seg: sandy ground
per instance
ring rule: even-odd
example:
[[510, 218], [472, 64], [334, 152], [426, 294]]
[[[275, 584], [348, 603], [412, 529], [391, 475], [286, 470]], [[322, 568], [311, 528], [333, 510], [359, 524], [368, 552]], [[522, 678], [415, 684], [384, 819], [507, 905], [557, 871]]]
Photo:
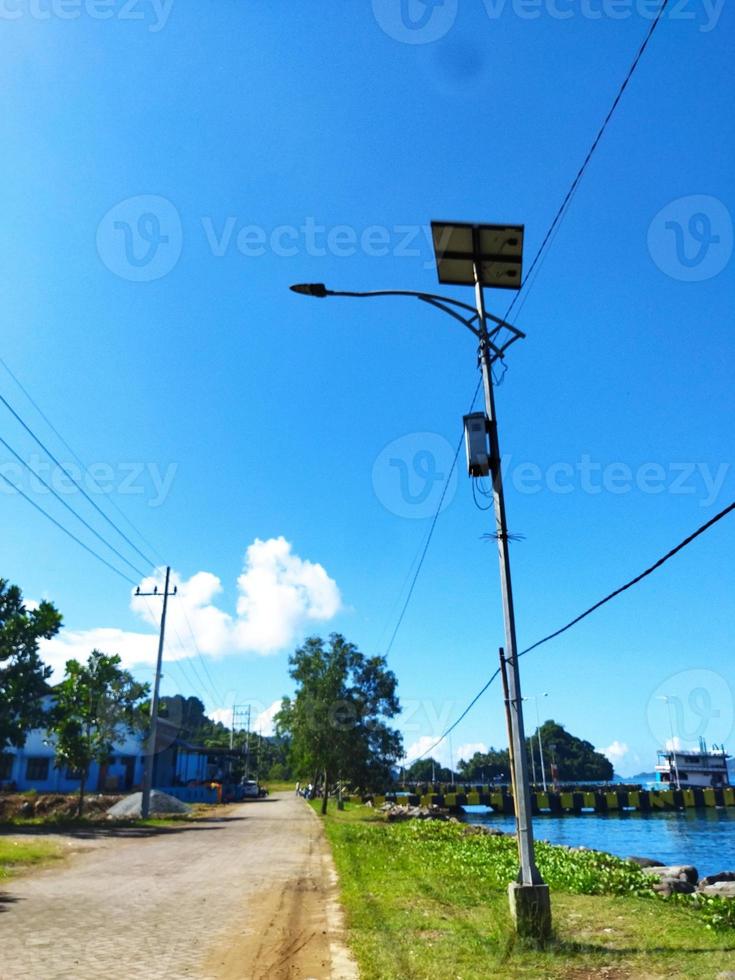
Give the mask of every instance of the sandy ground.
[[0, 894], [0, 980], [88, 980], [109, 977], [208, 980], [357, 980], [357, 971], [343, 943], [341, 913], [337, 899], [336, 876], [319, 821], [305, 803], [289, 794], [275, 794], [272, 798], [229, 807], [221, 818], [177, 826], [160, 833], [120, 836], [94, 831], [82, 838], [62, 838], [64, 846], [74, 852], [65, 863], [9, 880]]

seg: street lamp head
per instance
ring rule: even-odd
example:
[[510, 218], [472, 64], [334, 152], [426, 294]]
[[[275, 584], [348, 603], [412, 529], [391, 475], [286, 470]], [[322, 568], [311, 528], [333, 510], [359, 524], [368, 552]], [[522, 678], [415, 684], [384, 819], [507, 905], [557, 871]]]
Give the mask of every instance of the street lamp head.
[[306, 295], [322, 298], [327, 296], [329, 292], [323, 283], [311, 283], [309, 284], [296, 284], [289, 286], [290, 290], [296, 293]]

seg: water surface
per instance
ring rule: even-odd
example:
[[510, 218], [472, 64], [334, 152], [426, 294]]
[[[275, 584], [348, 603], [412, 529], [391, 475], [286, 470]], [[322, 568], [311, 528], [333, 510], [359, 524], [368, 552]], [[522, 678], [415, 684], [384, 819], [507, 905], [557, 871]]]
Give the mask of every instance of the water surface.
[[[584, 846], [608, 852], [624, 858], [632, 855], [652, 858], [667, 864], [693, 864], [702, 876], [726, 870], [735, 871], [735, 810], [706, 809], [659, 813], [592, 814], [534, 817], [534, 833], [537, 838], [569, 846]], [[467, 807], [463, 818], [465, 822], [497, 827], [506, 831], [514, 831], [514, 818], [491, 812], [485, 807]]]

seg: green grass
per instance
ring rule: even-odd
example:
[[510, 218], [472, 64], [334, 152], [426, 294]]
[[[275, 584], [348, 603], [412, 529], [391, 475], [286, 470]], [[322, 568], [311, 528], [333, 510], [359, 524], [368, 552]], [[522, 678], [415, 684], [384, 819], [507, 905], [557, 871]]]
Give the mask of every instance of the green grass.
[[650, 893], [646, 879], [636, 867], [606, 855], [572, 853], [545, 844], [538, 847], [538, 863], [551, 888], [555, 938], [545, 949], [538, 950], [515, 940], [505, 889], [516, 868], [515, 841], [472, 833], [454, 823], [416, 822], [388, 824], [369, 808], [348, 804], [342, 813], [331, 806], [325, 824], [339, 873], [351, 945], [359, 963], [362, 980], [447, 980], [472, 980], [489, 976], [558, 978], [713, 977], [735, 964], [735, 930], [715, 931], [689, 906], [664, 900]]
[[271, 781], [267, 780], [260, 783], [260, 785], [266, 788], [270, 792], [295, 792], [296, 780], [295, 780], [283, 781]]
[[23, 869], [60, 859], [63, 855], [61, 849], [58, 844], [46, 841], [29, 841], [0, 837], [0, 881], [4, 880], [13, 873]]

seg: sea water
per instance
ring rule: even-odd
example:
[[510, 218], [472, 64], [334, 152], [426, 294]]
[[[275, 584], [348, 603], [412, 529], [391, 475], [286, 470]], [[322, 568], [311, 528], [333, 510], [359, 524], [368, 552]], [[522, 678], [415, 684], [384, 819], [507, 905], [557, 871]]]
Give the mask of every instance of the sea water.
[[[655, 859], [667, 865], [693, 864], [702, 876], [723, 871], [735, 871], [735, 809], [711, 809], [657, 813], [634, 812], [613, 814], [543, 815], [533, 818], [534, 837], [555, 844], [586, 847], [611, 853], [620, 857], [639, 856]], [[505, 831], [515, 831], [514, 817], [494, 813], [484, 807], [467, 806], [462, 820], [468, 823], [496, 827]]]

